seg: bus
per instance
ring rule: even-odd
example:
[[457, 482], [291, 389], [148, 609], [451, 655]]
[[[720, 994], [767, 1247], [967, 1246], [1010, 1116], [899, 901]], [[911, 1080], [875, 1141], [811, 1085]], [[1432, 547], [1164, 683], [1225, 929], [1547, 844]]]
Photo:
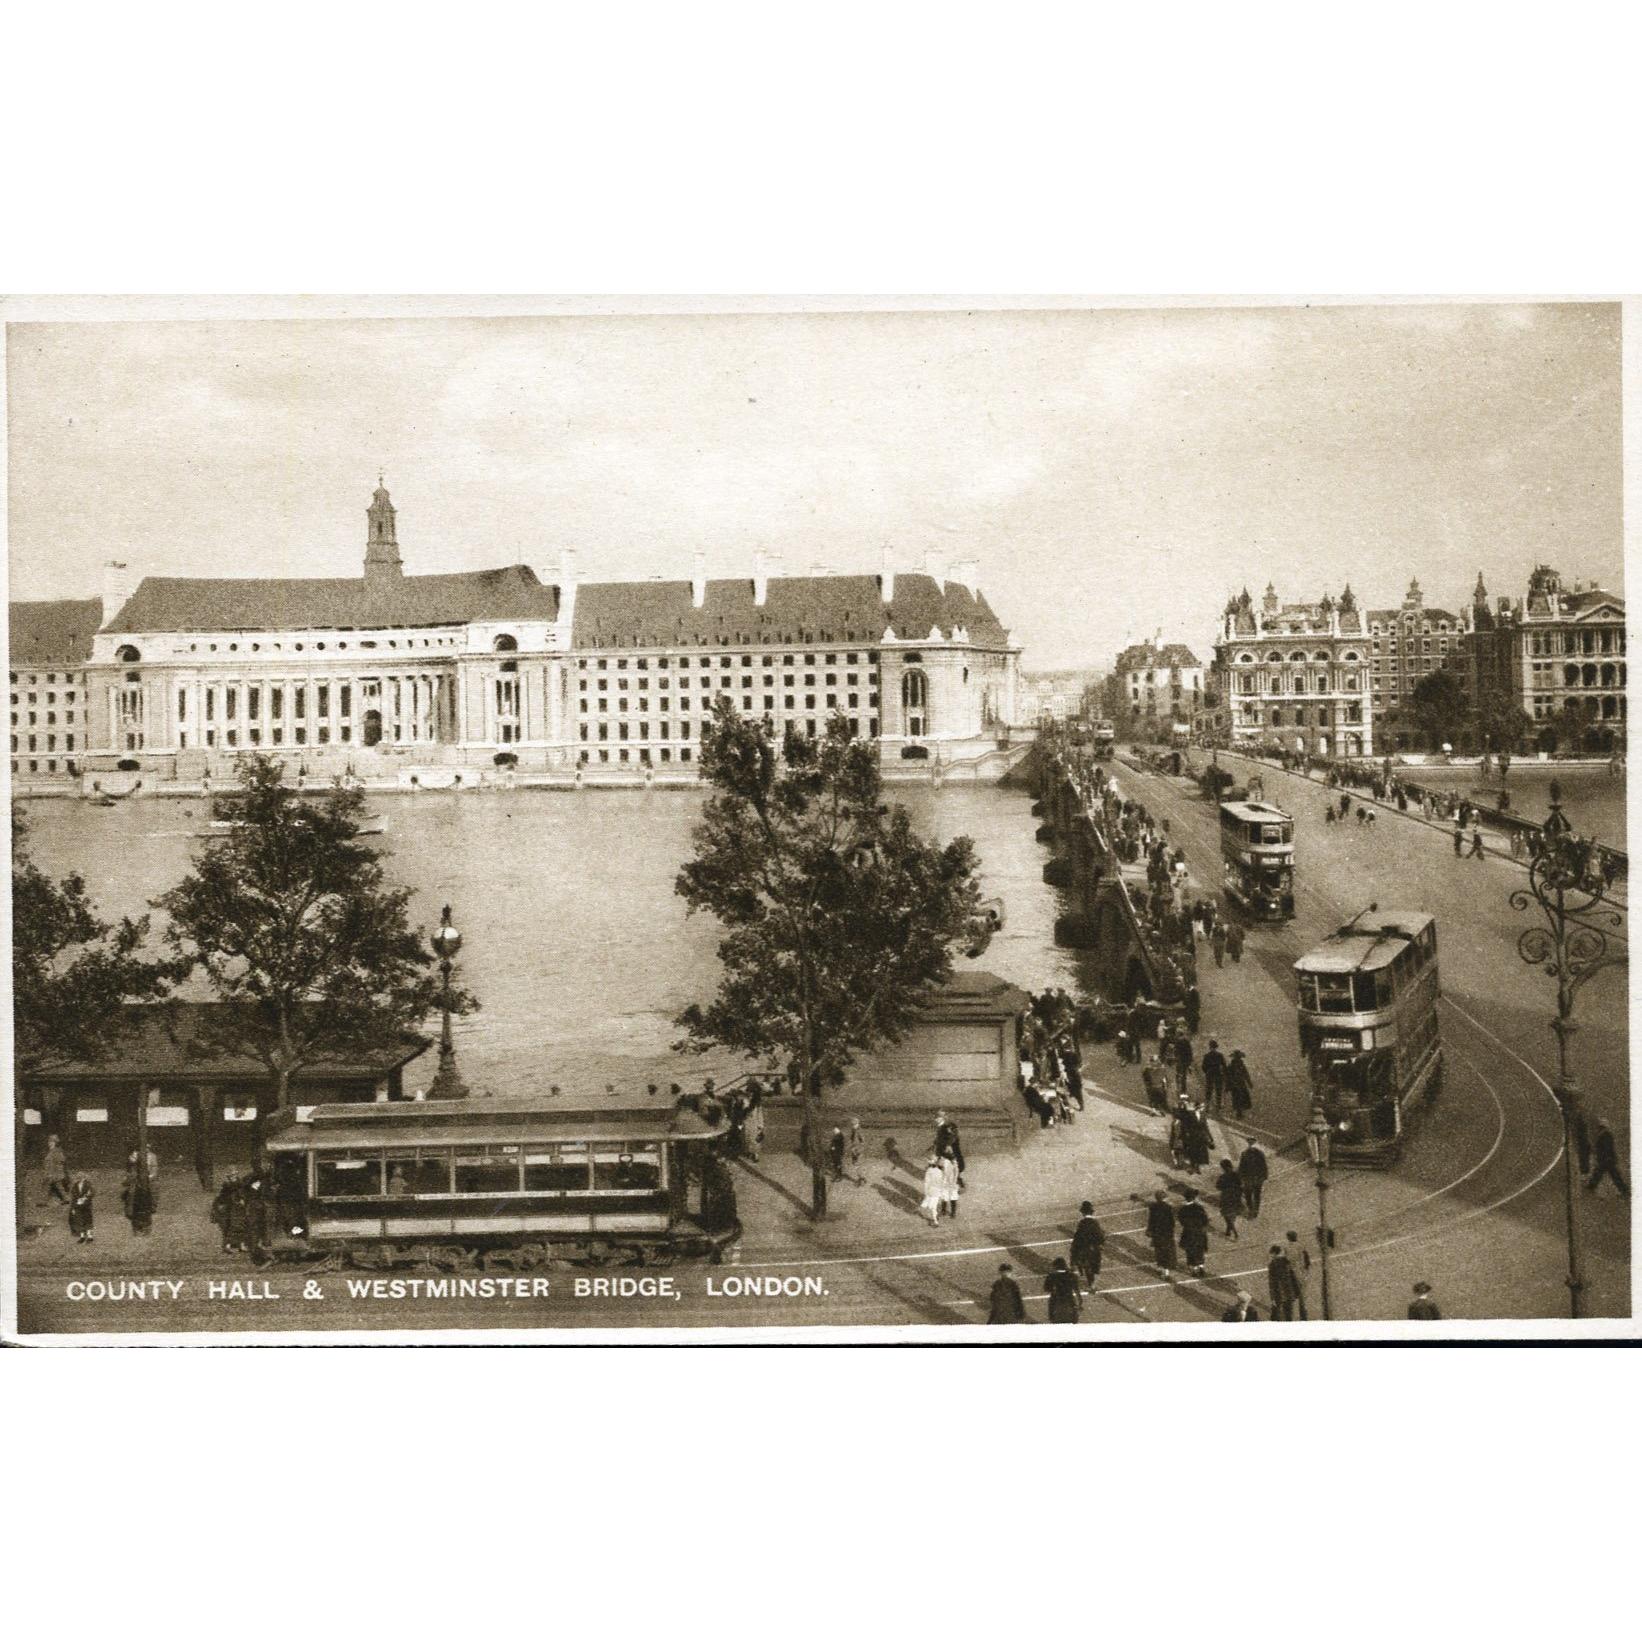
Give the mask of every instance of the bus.
[[718, 1259], [739, 1234], [726, 1169], [715, 1153], [729, 1123], [716, 1107], [707, 1117], [686, 1107], [649, 1103], [579, 1110], [449, 1100], [418, 1102], [349, 1103], [290, 1108], [273, 1119], [264, 1146], [275, 1216], [268, 1252], [275, 1260], [313, 1260], [372, 1267], [425, 1263], [446, 1270], [537, 1267], [556, 1259], [664, 1261], [683, 1255]]
[[1282, 922], [1293, 918], [1295, 911], [1293, 872], [1293, 818], [1273, 805], [1260, 801], [1222, 802], [1219, 807], [1224, 886], [1228, 898], [1248, 915], [1262, 921]]
[[1116, 743], [1115, 726], [1110, 719], [1101, 719], [1094, 722], [1092, 729], [1094, 756], [1097, 760], [1108, 761], [1114, 757]]
[[1331, 1155], [1344, 1161], [1386, 1165], [1399, 1155], [1411, 1106], [1440, 1092], [1443, 1068], [1437, 1008], [1440, 995], [1436, 926], [1431, 915], [1416, 911], [1381, 912], [1373, 907], [1296, 961], [1300, 1049], [1308, 1061], [1314, 1101], [1333, 1128]]

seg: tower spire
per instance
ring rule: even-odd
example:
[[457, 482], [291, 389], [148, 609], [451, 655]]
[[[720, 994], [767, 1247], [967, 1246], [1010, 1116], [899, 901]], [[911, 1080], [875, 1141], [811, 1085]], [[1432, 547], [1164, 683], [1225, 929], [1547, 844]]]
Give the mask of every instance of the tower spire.
[[384, 484], [384, 475], [379, 472], [379, 483], [367, 512], [368, 526], [367, 549], [364, 564], [364, 578], [369, 585], [401, 578], [403, 571], [396, 535], [396, 512]]

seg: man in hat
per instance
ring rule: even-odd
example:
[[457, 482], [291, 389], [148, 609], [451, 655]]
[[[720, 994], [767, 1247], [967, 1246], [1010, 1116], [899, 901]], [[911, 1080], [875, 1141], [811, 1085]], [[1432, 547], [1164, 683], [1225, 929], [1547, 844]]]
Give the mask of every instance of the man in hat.
[[1269, 1164], [1265, 1153], [1256, 1138], [1251, 1137], [1238, 1160], [1238, 1175], [1242, 1188], [1244, 1206], [1248, 1219], [1258, 1219], [1264, 1187], [1269, 1175]]
[[1210, 1228], [1210, 1218], [1195, 1189], [1185, 1188], [1184, 1202], [1177, 1215], [1181, 1248], [1186, 1264], [1194, 1276], [1201, 1277], [1206, 1275], [1206, 1257]]
[[1415, 1283], [1413, 1287], [1414, 1299], [1408, 1307], [1407, 1315], [1410, 1320], [1433, 1321], [1440, 1320], [1441, 1313], [1432, 1295], [1432, 1286], [1423, 1280]]
[[1228, 941], [1228, 934], [1224, 922], [1216, 921], [1212, 927], [1211, 943], [1216, 966], [1223, 969]]
[[1295, 1320], [1295, 1308], [1300, 1294], [1299, 1283], [1282, 1245], [1271, 1245], [1269, 1250], [1268, 1273], [1268, 1286], [1272, 1310], [1272, 1320], [1287, 1322]]
[[1227, 929], [1227, 950], [1235, 965], [1240, 965], [1246, 936], [1240, 923], [1230, 922]]
[[1045, 1278], [1044, 1289], [1049, 1298], [1048, 1316], [1051, 1323], [1076, 1323], [1081, 1317], [1082, 1293], [1076, 1274], [1071, 1271], [1064, 1257], [1057, 1257]]
[[943, 1108], [937, 1112], [934, 1145], [937, 1155], [949, 1150], [956, 1163], [961, 1186], [965, 1170], [965, 1161], [957, 1127], [949, 1118]]
[[1285, 1251], [1298, 1286], [1297, 1310], [1301, 1321], [1308, 1321], [1308, 1282], [1313, 1262], [1309, 1251], [1296, 1231], [1290, 1230], [1285, 1233]]
[[1092, 1202], [1085, 1200], [1080, 1205], [1080, 1217], [1074, 1231], [1069, 1252], [1071, 1266], [1086, 1286], [1091, 1286], [1101, 1270], [1103, 1245], [1105, 1234], [1100, 1222], [1095, 1216]]
[[1026, 1321], [1023, 1297], [1018, 1284], [1014, 1281], [1012, 1264], [1005, 1262], [998, 1267], [999, 1275], [990, 1289], [988, 1324], [1022, 1323]]
[[1211, 1038], [1201, 1062], [1201, 1067], [1204, 1083], [1204, 1100], [1217, 1114], [1223, 1110], [1223, 1106], [1227, 1061], [1215, 1038]]
[[1244, 1290], [1237, 1290], [1235, 1303], [1222, 1314], [1221, 1322], [1259, 1322], [1259, 1318], [1250, 1293]]

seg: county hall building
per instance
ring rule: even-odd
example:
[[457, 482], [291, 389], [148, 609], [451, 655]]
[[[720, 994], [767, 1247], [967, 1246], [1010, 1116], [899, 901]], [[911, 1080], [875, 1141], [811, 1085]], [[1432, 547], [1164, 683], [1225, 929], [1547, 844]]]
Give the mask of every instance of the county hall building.
[[[1015, 715], [1019, 651], [975, 585], [974, 567], [912, 574], [779, 576], [761, 561], [746, 579], [707, 579], [700, 554], [691, 580], [580, 583], [570, 551], [549, 579], [522, 563], [485, 571], [406, 575], [392, 502], [382, 486], [369, 504], [362, 574], [350, 578], [144, 577], [133, 585], [123, 565], [110, 565], [99, 630], [68, 640], [69, 621], [34, 619], [62, 652], [49, 671], [73, 674], [76, 708], [73, 775], [87, 782], [123, 770], [186, 783], [228, 775], [246, 751], [277, 752], [315, 778], [348, 772], [369, 780], [461, 785], [463, 770], [500, 766], [586, 778], [694, 773], [703, 723], [721, 695], [745, 716], [818, 734], [835, 713], [897, 768], [982, 766], [998, 754]], [[13, 773], [24, 780], [49, 772], [30, 769], [13, 672]], [[31, 647], [36, 671], [51, 644]]]

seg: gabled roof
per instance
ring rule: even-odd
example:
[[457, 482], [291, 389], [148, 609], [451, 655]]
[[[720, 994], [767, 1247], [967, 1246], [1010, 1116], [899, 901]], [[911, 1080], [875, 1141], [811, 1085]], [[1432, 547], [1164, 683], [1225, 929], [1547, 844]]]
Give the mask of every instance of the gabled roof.
[[79, 665], [90, 658], [92, 640], [101, 623], [102, 605], [99, 599], [12, 602], [9, 607], [10, 637], [9, 657], [12, 666]]
[[481, 620], [557, 619], [558, 589], [541, 584], [531, 567], [516, 565], [497, 569], [366, 581], [362, 578], [144, 578], [134, 594], [102, 629], [112, 633], [145, 633], [442, 626]]
[[700, 645], [855, 643], [876, 645], [891, 628], [898, 640], [926, 640], [935, 628], [947, 639], [961, 626], [973, 642], [991, 645], [1007, 643], [1007, 635], [983, 596], [949, 580], [943, 587], [926, 574], [896, 574], [893, 602], [884, 603], [880, 578], [872, 575], [832, 575], [769, 578], [764, 605], [757, 605], [751, 578], [708, 580], [703, 605], [696, 609], [689, 580], [587, 584], [577, 587], [571, 646], [576, 649], [648, 648], [681, 644]]

